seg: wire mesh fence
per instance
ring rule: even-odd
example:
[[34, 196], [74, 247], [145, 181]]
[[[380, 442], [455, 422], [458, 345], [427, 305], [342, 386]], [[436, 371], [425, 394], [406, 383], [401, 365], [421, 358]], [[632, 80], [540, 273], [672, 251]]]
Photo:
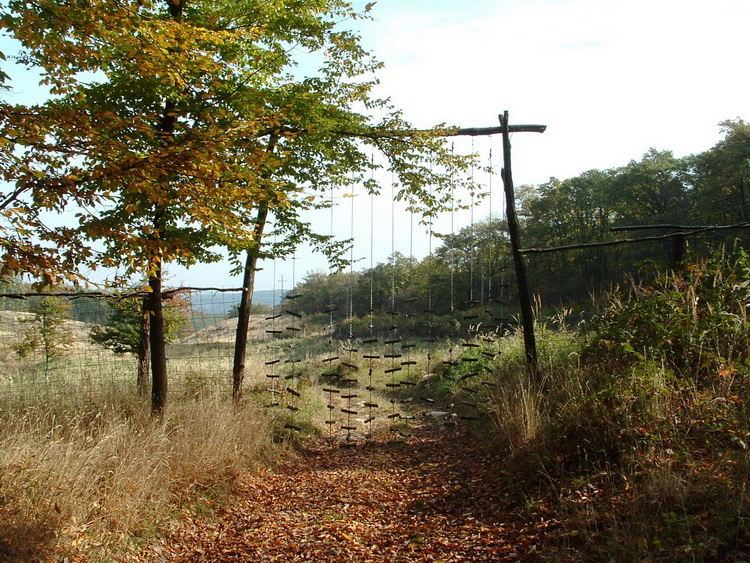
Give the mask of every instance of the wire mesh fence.
[[[138, 371], [138, 357], [133, 342], [139, 338], [138, 314], [124, 319], [108, 342], [97, 342], [96, 334], [106, 327], [112, 327], [115, 312], [126, 309], [139, 312], [142, 296], [120, 297], [81, 293], [76, 295], [69, 294], [36, 296], [28, 294], [7, 294], [0, 296], [0, 401], [25, 404], [44, 399], [98, 399], [112, 391], [135, 391]], [[231, 315], [239, 300], [239, 291], [197, 291], [185, 290], [174, 293], [180, 296], [179, 304], [173, 307], [178, 321], [172, 326], [167, 349], [169, 369], [173, 394], [197, 395], [211, 392], [231, 392], [232, 356], [237, 322]], [[250, 337], [254, 347], [249, 352], [257, 355], [263, 336], [260, 326], [253, 326]]]
[[[275, 309], [266, 306], [251, 317], [246, 363], [244, 389], [281, 393], [311, 385], [326, 387], [327, 377], [359, 378], [372, 388], [373, 369], [386, 401], [400, 390], [448, 366], [455, 377], [483, 381], [485, 374], [498, 374], [501, 340], [519, 326], [517, 294], [509, 266], [484, 273], [477, 266], [464, 282], [459, 272], [445, 271], [433, 279], [434, 291], [441, 285], [453, 288], [449, 297], [436, 301], [409, 289], [386, 296], [384, 309], [352, 317], [352, 303], [332, 306], [337, 298], [354, 295], [352, 290], [336, 286], [310, 310], [301, 310], [303, 299], [282, 301]], [[97, 400], [113, 391], [135, 392], [139, 368], [137, 345], [141, 296], [94, 293], [46, 295], [7, 293], [0, 296], [0, 403], [27, 404], [42, 400]], [[556, 330], [569, 330], [593, 314], [597, 297], [635, 276], [647, 280], [657, 268], [675, 265], [674, 241], [665, 240], [610, 248], [578, 248], [524, 255], [538, 322]], [[180, 288], [170, 291], [164, 307], [172, 314], [167, 350], [170, 398], [195, 398], [215, 394], [232, 397], [234, 347], [240, 290]], [[540, 354], [559, 354], [552, 338], [540, 348]], [[692, 246], [696, 249], [715, 247], [718, 241], [702, 240]], [[114, 336], [107, 341], [100, 336], [114, 326]], [[557, 339], [567, 351], [570, 342]]]

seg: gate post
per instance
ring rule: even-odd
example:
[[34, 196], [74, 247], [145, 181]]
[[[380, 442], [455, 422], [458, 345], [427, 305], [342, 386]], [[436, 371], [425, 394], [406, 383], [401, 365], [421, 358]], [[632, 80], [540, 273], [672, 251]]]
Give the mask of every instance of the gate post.
[[525, 355], [528, 369], [535, 380], [539, 377], [538, 362], [532, 305], [525, 265], [520, 249], [520, 239], [518, 223], [515, 205], [514, 189], [511, 168], [511, 147], [509, 138], [510, 128], [508, 122], [508, 110], [498, 117], [502, 126], [503, 146], [503, 167], [501, 176], [503, 182], [506, 199], [506, 215], [516, 276], [523, 329]]

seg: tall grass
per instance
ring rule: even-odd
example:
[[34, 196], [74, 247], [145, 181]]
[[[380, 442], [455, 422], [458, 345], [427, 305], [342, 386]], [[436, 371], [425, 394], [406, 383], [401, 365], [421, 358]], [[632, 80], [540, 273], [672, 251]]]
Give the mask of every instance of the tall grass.
[[543, 325], [537, 333], [545, 388], [536, 387], [519, 358], [524, 354], [520, 334], [505, 339], [494, 387], [486, 400], [495, 432], [491, 436], [492, 447], [509, 453], [507, 468], [511, 481], [528, 485], [518, 488], [521, 505], [545, 506], [545, 518], [559, 523], [560, 532], [548, 535], [542, 548], [547, 560], [688, 561], [711, 560], [740, 560], [750, 546], [750, 514], [748, 484], [750, 473], [750, 330], [746, 313], [750, 297], [750, 260], [743, 254], [731, 260], [724, 256], [688, 267], [685, 271], [664, 273], [649, 285], [635, 285], [612, 293], [600, 305], [597, 315], [583, 328], [549, 330]]
[[[536, 330], [540, 378], [532, 377], [527, 369], [523, 339], [523, 335], [520, 329], [504, 337], [500, 346], [500, 354], [494, 365], [493, 383], [485, 399], [493, 429], [490, 434], [493, 446], [515, 453], [538, 447], [546, 438], [553, 421], [563, 417], [573, 401], [586, 393], [586, 381], [581, 377], [580, 348], [574, 331], [561, 327], [551, 328], [547, 323], [537, 323]], [[564, 319], [563, 315], [558, 318], [558, 323]]]
[[105, 402], [63, 406], [58, 403], [43, 403], [3, 414], [0, 420], [0, 535], [0, 559], [25, 560], [82, 553], [91, 560], [137, 547], [140, 541], [146, 541], [185, 511], [201, 510], [229, 490], [241, 472], [273, 455], [271, 424], [254, 405], [236, 409], [229, 402], [214, 397], [172, 404], [162, 420], [152, 419], [146, 405], [129, 396], [111, 396]]

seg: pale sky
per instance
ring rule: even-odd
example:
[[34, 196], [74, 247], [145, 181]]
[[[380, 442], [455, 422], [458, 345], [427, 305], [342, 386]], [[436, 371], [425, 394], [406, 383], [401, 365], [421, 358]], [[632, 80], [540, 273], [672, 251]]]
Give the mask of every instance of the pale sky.
[[382, 88], [418, 127], [442, 121], [463, 126], [497, 124], [496, 115], [507, 109], [514, 123], [543, 123], [549, 126], [542, 138], [525, 138], [514, 158], [516, 183], [540, 183], [552, 176], [566, 178], [592, 168], [610, 168], [637, 159], [652, 146], [684, 155], [705, 150], [719, 140], [718, 122], [735, 117], [750, 117], [750, 76], [746, 70], [750, 8], [747, 0], [460, 0], [379, 0], [372, 12], [379, 20], [363, 27], [363, 40], [388, 67], [382, 75]]
[[[511, 123], [546, 124], [545, 134], [520, 133], [513, 136], [513, 176], [516, 185], [545, 183], [550, 177], [569, 178], [587, 170], [613, 168], [641, 158], [650, 148], [673, 151], [678, 157], [707, 150], [721, 138], [718, 122], [739, 117], [750, 120], [750, 74], [747, 70], [750, 1], [739, 0], [378, 0], [370, 11], [375, 21], [353, 22], [349, 26], [360, 31], [365, 47], [386, 65], [376, 94], [390, 99], [419, 128], [445, 123], [465, 127], [497, 126], [497, 115], [508, 109]], [[375, 205], [376, 226], [370, 223], [370, 199], [365, 196], [354, 197], [356, 269], [386, 260], [393, 250], [422, 259], [437, 243], [385, 194]], [[324, 260], [301, 248], [292, 273], [292, 263], [265, 263], [257, 278], [256, 289], [279, 288], [282, 276], [286, 289], [310, 270], [328, 271]], [[241, 278], [229, 278], [225, 265], [215, 264], [184, 270], [173, 268], [170, 285], [239, 287]], [[501, 181], [496, 177], [479, 179], [493, 188], [493, 199], [474, 211], [442, 217], [438, 230], [457, 229], [502, 210]], [[345, 238], [351, 234], [352, 200], [348, 198], [333, 213], [336, 233]], [[476, 138], [474, 147], [486, 162], [492, 148], [495, 168], [500, 168], [501, 138]], [[311, 217], [327, 235], [331, 217], [329, 212]], [[455, 142], [457, 151], [470, 151], [470, 139]], [[357, 0], [354, 6], [361, 9], [369, 0]]]
[[[750, 120], [750, 75], [746, 67], [750, 21], [750, 2], [741, 0], [378, 0], [371, 12], [376, 21], [356, 22], [366, 47], [385, 64], [377, 94], [389, 97], [418, 128], [443, 122], [464, 127], [498, 125], [497, 115], [508, 109], [511, 123], [547, 124], [545, 134], [521, 133], [513, 136], [513, 174], [515, 185], [545, 183], [550, 177], [569, 178], [587, 170], [613, 168], [641, 158], [651, 147], [684, 156], [710, 149], [721, 137], [718, 122], [739, 117]], [[357, 269], [386, 260], [392, 249], [421, 258], [429, 252], [430, 240], [423, 229], [414, 227], [409, 215], [395, 207], [395, 230], [391, 225], [391, 205], [389, 196], [376, 204], [376, 227], [370, 225], [369, 199], [363, 196], [355, 200]], [[279, 288], [282, 276], [287, 290], [293, 275], [291, 263], [266, 263], [258, 276], [256, 289]], [[302, 250], [294, 264], [294, 276], [298, 282], [307, 270], [326, 270], [325, 261]], [[499, 169], [500, 137], [475, 139], [475, 150], [487, 154], [491, 146], [495, 166]], [[334, 212], [334, 223], [344, 237], [350, 235], [350, 200]], [[216, 264], [179, 278], [194, 286], [216, 277]], [[501, 213], [501, 180], [494, 177], [492, 214]], [[469, 212], [453, 215], [454, 229], [471, 224]], [[488, 204], [474, 211], [474, 221], [489, 215]], [[331, 218], [326, 215], [317, 218], [325, 233]], [[448, 231], [451, 219], [446, 215], [439, 228]], [[469, 140], [455, 150], [470, 150]], [[240, 281], [225, 279], [230, 286]]]

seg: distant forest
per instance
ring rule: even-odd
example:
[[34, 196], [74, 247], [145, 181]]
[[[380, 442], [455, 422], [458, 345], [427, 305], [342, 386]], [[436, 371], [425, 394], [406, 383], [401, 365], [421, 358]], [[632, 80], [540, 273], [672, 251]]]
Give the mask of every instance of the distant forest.
[[[523, 249], [543, 249], [651, 237], [651, 242], [588, 247], [526, 255], [531, 290], [542, 308], [574, 307], [631, 276], [645, 276], [656, 267], [675, 267], [692, 255], [706, 255], [716, 251], [739, 252], [744, 247], [750, 213], [746, 191], [750, 185], [750, 125], [739, 119], [721, 123], [724, 138], [707, 152], [676, 159], [671, 151], [650, 150], [639, 160], [610, 170], [590, 170], [567, 180], [552, 178], [542, 185], [517, 187], [516, 194]], [[496, 217], [485, 219], [445, 237], [432, 255], [419, 260], [398, 253], [372, 268], [334, 274], [310, 271], [296, 289], [295, 309], [309, 315], [337, 310], [357, 318], [412, 307], [442, 315], [479, 308], [500, 308], [509, 316], [517, 312], [515, 281], [506, 222]], [[668, 237], [677, 233], [686, 233], [685, 237]]]

